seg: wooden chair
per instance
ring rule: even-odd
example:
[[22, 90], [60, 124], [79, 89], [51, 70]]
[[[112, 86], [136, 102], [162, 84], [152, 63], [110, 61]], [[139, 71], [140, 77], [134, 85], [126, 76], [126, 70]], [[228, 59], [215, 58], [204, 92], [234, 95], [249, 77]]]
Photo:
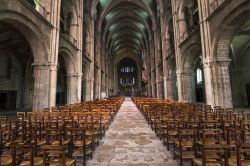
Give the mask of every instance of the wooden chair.
[[22, 119], [26, 117], [26, 112], [16, 112], [16, 117], [17, 119], [21, 118]]
[[3, 166], [11, 166], [13, 163], [12, 157], [9, 153], [9, 155], [0, 155], [0, 165]]
[[168, 151], [170, 149], [170, 145], [173, 145], [174, 148], [174, 144], [177, 139], [178, 141], [178, 131], [179, 121], [166, 121], [164, 122], [163, 123], [162, 127], [163, 133], [162, 131], [163, 135], [163, 140], [165, 145], [166, 144], [167, 146]]
[[202, 157], [198, 157], [192, 160], [194, 166], [228, 166], [228, 150], [229, 146], [225, 144], [210, 144], [208, 145], [203, 145], [202, 148]]
[[221, 129], [204, 129], [198, 132], [198, 136], [196, 142], [196, 147], [195, 145], [196, 151], [195, 149], [196, 155], [197, 157], [202, 155], [202, 147], [205, 145], [223, 144], [227, 144], [225, 140], [224, 140], [222, 136], [223, 132]]
[[86, 131], [85, 127], [80, 127], [82, 128], [72, 128], [71, 131], [71, 136], [73, 152], [72, 157], [76, 158], [80, 158], [83, 159], [83, 165], [85, 166], [86, 164], [87, 157], [92, 158], [92, 156], [93, 148], [92, 150], [93, 144], [93, 140], [87, 137], [86, 135]]
[[[241, 143], [243, 144], [239, 144], [239, 146], [237, 148], [237, 165], [240, 166], [249, 166], [250, 164], [249, 154], [250, 152], [250, 144], [248, 143]], [[243, 159], [242, 157], [243, 155]]]
[[86, 120], [86, 121], [81, 124], [80, 123], [80, 127], [84, 127], [85, 129], [86, 138], [88, 139], [92, 139], [92, 150], [94, 150], [95, 146], [97, 146], [99, 144], [99, 140], [100, 141], [98, 128], [95, 128], [94, 125], [95, 121], [94, 123], [94, 118], [92, 117], [88, 117]]
[[176, 147], [175, 150], [175, 156], [179, 157], [180, 159], [180, 165], [182, 166], [183, 164], [183, 160], [186, 159], [184, 160], [189, 159], [187, 160], [194, 159], [195, 157], [195, 143], [197, 135], [197, 130], [195, 129], [179, 129], [178, 132], [178, 140], [174, 142]]
[[66, 151], [65, 147], [61, 146], [57, 146], [43, 145], [41, 148], [43, 152], [43, 166], [48, 166], [46, 165], [55, 166], [76, 166], [76, 161], [72, 159], [66, 158], [65, 155], [65, 151]]
[[7, 116], [0, 116], [0, 123], [6, 123], [7, 121]]
[[6, 142], [8, 142], [11, 140], [7, 140], [5, 137], [7, 136], [8, 138], [10, 133], [8, 128], [7, 125], [7, 117], [5, 116], [0, 116], [0, 165], [3, 166], [7, 166], [12, 165], [13, 162], [12, 157], [10, 152], [6, 154], [6, 150], [8, 150], [4, 147]]
[[14, 165], [18, 164], [20, 166], [42, 166], [43, 164], [43, 158], [41, 157], [36, 157], [34, 154], [34, 144], [32, 143], [17, 143], [15, 142], [10, 145], [11, 149], [13, 149], [12, 158]]
[[249, 154], [250, 152], [250, 144], [248, 143], [238, 142], [237, 147], [237, 151], [236, 149], [237, 155], [237, 157], [233, 157], [229, 158], [229, 165], [232, 166], [249, 166], [250, 164]]
[[53, 127], [48, 128], [46, 130], [47, 134], [46, 139], [47, 145], [58, 146], [68, 146], [69, 142], [69, 140], [65, 139], [64, 140], [63, 134], [64, 136], [64, 131], [62, 127], [56, 127], [58, 128]]
[[222, 136], [223, 132], [221, 129], [205, 129], [201, 130], [198, 134], [199, 134], [201, 135], [197, 137], [200, 139], [195, 142], [199, 145], [214, 144], [226, 144], [226, 142], [223, 138]]

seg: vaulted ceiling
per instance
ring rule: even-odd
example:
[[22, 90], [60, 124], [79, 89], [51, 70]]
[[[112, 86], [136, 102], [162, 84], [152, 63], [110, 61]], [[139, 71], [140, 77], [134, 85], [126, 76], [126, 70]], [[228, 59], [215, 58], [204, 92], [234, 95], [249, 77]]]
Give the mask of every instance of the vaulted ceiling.
[[141, 56], [143, 50], [147, 48], [149, 44], [149, 40], [153, 38], [152, 30], [155, 28], [155, 22], [157, 14], [157, 5], [155, 0], [99, 0], [99, 1], [96, 7], [95, 20], [96, 18], [96, 25], [101, 35], [102, 40], [110, 56], [114, 59], [118, 57], [129, 55], [136, 56]]
[[233, 63], [236, 63], [240, 61], [249, 49], [250, 47], [250, 20], [249, 20], [244, 23], [244, 24], [238, 31], [233, 38], [232, 42], [231, 43], [231, 52], [233, 53], [231, 58], [233, 59]]

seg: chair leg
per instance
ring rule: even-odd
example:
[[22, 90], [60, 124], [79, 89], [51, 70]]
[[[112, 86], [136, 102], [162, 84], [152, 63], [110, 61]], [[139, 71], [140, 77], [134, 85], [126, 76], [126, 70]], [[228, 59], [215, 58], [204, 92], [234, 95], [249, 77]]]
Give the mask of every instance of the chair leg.
[[195, 166], [194, 162], [191, 160], [191, 166]]

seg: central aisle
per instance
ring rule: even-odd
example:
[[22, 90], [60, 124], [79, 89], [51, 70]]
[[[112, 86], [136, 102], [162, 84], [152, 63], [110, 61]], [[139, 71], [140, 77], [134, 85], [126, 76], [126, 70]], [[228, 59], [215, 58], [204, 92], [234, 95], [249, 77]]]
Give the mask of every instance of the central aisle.
[[172, 159], [170, 152], [168, 152], [159, 139], [147, 124], [144, 118], [130, 98], [126, 98], [109, 129], [108, 130], [100, 146], [96, 149], [92, 160], [87, 161], [87, 166], [150, 166], [173, 166], [177, 165], [176, 161]]

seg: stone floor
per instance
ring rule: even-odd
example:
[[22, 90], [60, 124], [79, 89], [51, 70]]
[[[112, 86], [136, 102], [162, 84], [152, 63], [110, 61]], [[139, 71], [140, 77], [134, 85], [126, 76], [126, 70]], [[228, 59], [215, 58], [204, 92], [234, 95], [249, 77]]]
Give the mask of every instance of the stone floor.
[[173, 166], [178, 165], [176, 161], [172, 159], [170, 152], [168, 152], [162, 143], [151, 129], [147, 124], [144, 118], [130, 98], [126, 98], [109, 129], [106, 133], [106, 135], [102, 141], [100, 146], [95, 150], [94, 154], [93, 159], [87, 162], [87, 166]]

